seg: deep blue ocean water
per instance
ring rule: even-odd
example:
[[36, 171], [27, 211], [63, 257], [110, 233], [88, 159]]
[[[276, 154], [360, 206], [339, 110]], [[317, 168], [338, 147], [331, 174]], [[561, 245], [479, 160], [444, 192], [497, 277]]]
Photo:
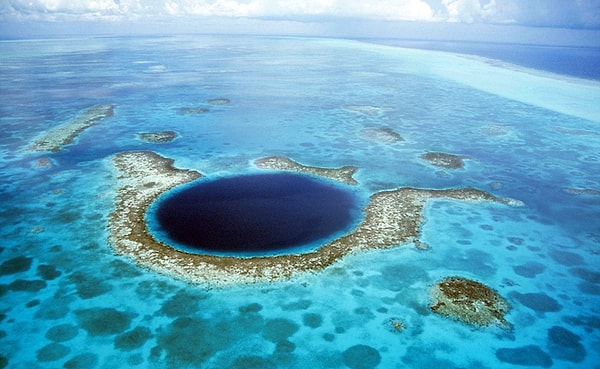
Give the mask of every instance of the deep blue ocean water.
[[179, 248], [197, 253], [231, 253], [238, 256], [242, 253], [249, 255], [291, 254], [304, 251], [307, 245], [317, 242], [316, 248], [326, 243], [353, 229], [357, 224], [352, 217], [363, 213], [357, 209], [358, 201], [350, 190], [309, 176], [286, 173], [271, 173], [258, 175], [242, 175], [210, 181], [199, 181], [159, 201], [155, 206], [156, 210], [149, 210], [149, 223], [156, 224], [155, 237], [164, 238], [166, 243], [173, 245], [174, 240]]
[[[345, 40], [274, 37], [177, 36], [149, 38], [86, 38], [2, 41], [0, 63], [0, 367], [21, 368], [406, 368], [518, 368], [524, 365], [559, 368], [600, 368], [600, 112], [600, 84], [592, 80], [453, 54]], [[358, 195], [366, 197], [378, 191], [407, 186], [436, 189], [474, 187], [524, 202], [522, 208], [439, 199], [426, 204], [421, 240], [431, 247], [420, 251], [411, 244], [350, 255], [323, 271], [273, 283], [216, 288], [193, 285], [139, 268], [125, 256], [115, 254], [107, 242], [108, 215], [115, 209], [116, 181], [109, 159], [118, 152], [149, 149], [174, 160], [176, 167], [197, 170], [210, 179], [261, 172], [251, 163], [261, 157], [282, 155], [306, 165], [328, 167], [357, 166]], [[506, 318], [514, 328], [474, 328], [432, 313], [429, 309], [429, 287], [446, 276], [462, 276], [490, 285], [513, 305]], [[114, 114], [81, 133], [75, 142], [58, 152], [29, 152], [24, 149], [42, 133], [68, 121], [95, 104], [115, 104]], [[466, 156], [464, 169], [442, 169], [422, 161], [421, 154], [432, 151]], [[140, 140], [140, 132], [176, 131], [177, 139], [163, 144]], [[381, 128], [392, 129], [405, 139], [398, 142], [379, 141], [367, 132]], [[207, 109], [203, 114], [180, 114], [186, 108]], [[229, 99], [228, 105], [209, 104], [211, 99]], [[393, 321], [403, 321], [404, 330], [391, 329]]]
[[438, 41], [410, 40], [382, 39], [368, 39], [364, 41], [388, 45], [429, 50], [444, 51], [484, 57], [493, 60], [564, 75], [587, 79], [600, 80], [600, 47], [587, 47], [527, 44], [468, 42]]

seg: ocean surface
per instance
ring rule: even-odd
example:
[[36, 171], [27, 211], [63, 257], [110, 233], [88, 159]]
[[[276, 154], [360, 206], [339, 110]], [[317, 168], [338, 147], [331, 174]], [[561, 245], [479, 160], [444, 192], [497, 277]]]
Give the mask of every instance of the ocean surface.
[[[272, 37], [174, 36], [170, 37], [84, 38], [0, 41], [0, 368], [440, 368], [600, 368], [600, 83], [585, 72], [573, 74], [573, 63], [558, 69], [516, 63], [505, 44], [506, 57], [481, 53], [477, 57], [460, 55], [464, 50], [423, 50], [349, 40]], [[424, 251], [411, 244], [349, 255], [325, 270], [271, 283], [221, 287], [194, 285], [140, 268], [125, 255], [116, 255], [109, 244], [107, 225], [117, 197], [116, 177], [110, 160], [117, 152], [148, 150], [173, 159], [177, 168], [197, 170], [209, 179], [264, 172], [253, 165], [254, 159], [281, 155], [310, 166], [331, 168], [351, 165], [359, 168], [353, 190], [365, 198], [377, 192], [406, 186], [436, 189], [472, 187], [523, 202], [521, 207], [440, 199], [428, 201], [424, 211], [421, 241], [431, 246]], [[471, 326], [430, 311], [430, 286], [448, 276], [470, 278], [493, 288], [512, 305], [506, 317], [512, 328]], [[28, 151], [32, 142], [52, 128], [69, 122], [96, 104], [114, 104], [114, 114], [96, 122], [58, 152]], [[450, 153], [466, 158], [462, 169], [439, 168], [421, 159], [426, 152]], [[151, 132], [175, 132], [173, 141], [155, 142], [142, 139]], [[388, 140], [370, 133], [382, 130], [399, 134], [403, 140]], [[573, 51], [552, 49], [559, 57]], [[582, 69], [599, 70], [586, 62]]]
[[499, 61], [510, 63], [521, 66], [580, 78], [600, 80], [600, 47], [588, 47], [545, 45], [501, 43], [467, 42], [441, 41], [411, 40], [383, 39], [365, 39], [366, 42], [420, 49], [452, 52], [467, 55], [473, 55]]

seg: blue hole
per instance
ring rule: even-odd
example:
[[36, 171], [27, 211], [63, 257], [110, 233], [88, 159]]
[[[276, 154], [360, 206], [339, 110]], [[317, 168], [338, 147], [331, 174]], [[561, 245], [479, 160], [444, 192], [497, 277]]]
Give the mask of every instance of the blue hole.
[[354, 223], [358, 206], [355, 194], [343, 186], [329, 183], [310, 176], [287, 173], [246, 175], [198, 182], [161, 200], [156, 208], [155, 216], [160, 233], [184, 247], [189, 252], [228, 254], [234, 253], [250, 255], [263, 254], [281, 254], [295, 251], [297, 247], [325, 239], [346, 229]]

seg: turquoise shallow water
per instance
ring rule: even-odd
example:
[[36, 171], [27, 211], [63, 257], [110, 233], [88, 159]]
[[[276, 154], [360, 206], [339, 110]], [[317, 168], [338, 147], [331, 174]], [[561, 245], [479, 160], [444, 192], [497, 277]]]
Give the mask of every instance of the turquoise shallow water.
[[[595, 102], [600, 101], [599, 84], [455, 55], [336, 40], [318, 39], [179, 36], [160, 38], [99, 38], [2, 42], [0, 65], [0, 179], [0, 367], [23, 368], [183, 368], [515, 368], [525, 366], [563, 368], [600, 368], [600, 183], [600, 116]], [[443, 188], [474, 187], [524, 202], [523, 208], [496, 204], [471, 204], [443, 199], [427, 202], [421, 239], [432, 247], [424, 251], [409, 245], [351, 255], [323, 271], [276, 283], [220, 288], [195, 286], [136, 267], [126, 256], [115, 255], [107, 242], [108, 215], [114, 208], [116, 185], [109, 158], [116, 153], [131, 150], [150, 150], [174, 159], [177, 167], [198, 170], [209, 178], [259, 172], [252, 162], [259, 157], [282, 155], [307, 165], [329, 167], [358, 166], [356, 190], [363, 196], [396, 187]], [[514, 329], [476, 329], [434, 314], [428, 308], [430, 286], [446, 276], [473, 278], [495, 289], [513, 305], [507, 319]], [[39, 134], [78, 115], [82, 110], [97, 104], [116, 104], [114, 114], [83, 132], [73, 144], [56, 153], [24, 151]], [[466, 156], [464, 169], [445, 169], [432, 166], [419, 157], [428, 150]], [[139, 132], [177, 131], [177, 138], [165, 144], [141, 141]], [[394, 143], [375, 140], [368, 129], [391, 128], [405, 139]], [[208, 109], [204, 114], [181, 114], [183, 108]], [[398, 333], [390, 327], [398, 319], [406, 327]], [[211, 105], [209, 99], [230, 99], [229, 104]]]

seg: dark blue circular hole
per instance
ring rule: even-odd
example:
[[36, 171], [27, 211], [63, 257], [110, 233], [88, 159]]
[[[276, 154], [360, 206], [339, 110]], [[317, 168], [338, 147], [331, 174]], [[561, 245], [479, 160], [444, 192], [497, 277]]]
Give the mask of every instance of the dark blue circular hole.
[[288, 173], [273, 173], [238, 176], [199, 182], [164, 198], [158, 204], [154, 213], [160, 233], [191, 251], [225, 253], [262, 254], [285, 253], [297, 247], [321, 240], [346, 229], [354, 223], [358, 207], [356, 196], [344, 186], [332, 184], [310, 176]]

